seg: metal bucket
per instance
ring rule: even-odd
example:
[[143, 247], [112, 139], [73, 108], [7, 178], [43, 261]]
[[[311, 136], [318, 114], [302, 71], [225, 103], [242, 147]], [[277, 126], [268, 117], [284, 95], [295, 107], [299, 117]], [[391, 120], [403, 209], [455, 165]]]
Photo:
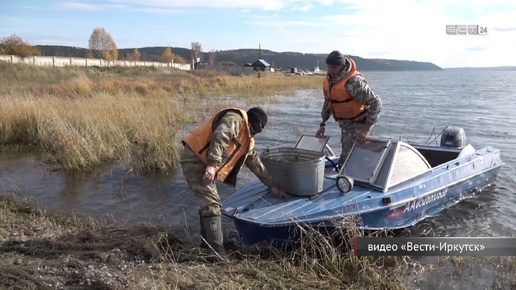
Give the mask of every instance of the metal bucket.
[[278, 148], [274, 149], [268, 149], [259, 156], [267, 169], [274, 185], [277, 185], [286, 192], [290, 194], [302, 196], [309, 196], [317, 194], [323, 190], [325, 158], [324, 152], [320, 152], [296, 148]]

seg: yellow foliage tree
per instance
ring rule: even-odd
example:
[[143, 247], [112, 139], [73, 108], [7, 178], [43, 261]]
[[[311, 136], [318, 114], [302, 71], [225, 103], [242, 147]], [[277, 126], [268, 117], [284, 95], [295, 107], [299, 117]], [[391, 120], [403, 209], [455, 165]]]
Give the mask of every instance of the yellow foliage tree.
[[161, 57], [162, 58], [162, 62], [166, 63], [170, 63], [174, 58], [174, 56], [170, 47], [166, 47]]
[[177, 55], [174, 54], [173, 59], [174, 63], [183, 64], [187, 64], [187, 61], [183, 58], [181, 56]]
[[[93, 52], [94, 56], [98, 58], [102, 58], [106, 60], [113, 60], [118, 58], [118, 51], [116, 48], [116, 45], [111, 36], [104, 28], [100, 27], [95, 28], [90, 36], [89, 43], [89, 49]], [[114, 54], [115, 49], [117, 54]]]
[[136, 47], [133, 52], [129, 57], [129, 59], [135, 61], [139, 61], [141, 56], [141, 55], [138, 49]]
[[34, 56], [41, 55], [41, 53], [38, 48], [33, 46], [26, 42], [21, 38], [14, 34], [7, 37], [2, 38], [0, 42], [0, 54], [9, 55], [14, 55], [22, 57]]
[[113, 59], [113, 60], [117, 60], [118, 58], [118, 50], [116, 45], [117, 44], [113, 42], [112, 46], [111, 55]]
[[111, 46], [111, 48], [108, 52], [105, 58], [105, 60], [110, 61], [114, 61], [118, 59], [118, 50], [116, 44], [113, 42]]
[[94, 58], [93, 53], [89, 48], [86, 52], [86, 56], [85, 57], [89, 59], [90, 59]]

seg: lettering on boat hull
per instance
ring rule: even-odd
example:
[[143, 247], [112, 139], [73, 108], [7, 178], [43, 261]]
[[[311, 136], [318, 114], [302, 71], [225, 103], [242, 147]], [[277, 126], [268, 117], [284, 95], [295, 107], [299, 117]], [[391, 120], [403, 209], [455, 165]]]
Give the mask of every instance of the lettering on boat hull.
[[405, 208], [403, 212], [404, 213], [412, 211], [424, 206], [432, 202], [436, 201], [445, 197], [446, 195], [446, 190], [442, 190], [442, 191], [435, 192], [427, 196], [416, 199], [408, 203]]

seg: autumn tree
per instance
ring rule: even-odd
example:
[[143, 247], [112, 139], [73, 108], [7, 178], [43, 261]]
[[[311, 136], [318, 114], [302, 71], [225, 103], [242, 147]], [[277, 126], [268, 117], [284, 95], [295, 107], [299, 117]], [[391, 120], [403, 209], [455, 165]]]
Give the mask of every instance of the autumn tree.
[[[94, 29], [89, 39], [89, 48], [93, 53], [96, 58], [103, 58], [106, 60], [113, 60], [118, 58], [118, 50], [116, 49], [116, 45], [111, 36], [104, 28], [99, 27]], [[117, 57], [113, 59], [114, 55]]]
[[111, 51], [110, 56], [112, 61], [117, 60], [118, 58], [118, 50], [116, 45], [117, 44], [113, 42], [111, 46]]
[[216, 56], [216, 51], [212, 49], [208, 54], [208, 62], [210, 65], [214, 65], [215, 64]]
[[107, 50], [103, 52], [103, 59], [110, 62], [110, 61], [114, 61], [118, 59], [118, 50], [116, 44], [113, 42], [111, 45], [110, 50]]
[[163, 52], [162, 56], [161, 57], [162, 62], [166, 63], [170, 63], [174, 58], [174, 56], [170, 47], [166, 47]]
[[21, 38], [14, 34], [7, 37], [2, 38], [0, 42], [0, 54], [9, 55], [14, 55], [22, 57], [34, 56], [41, 55], [41, 53], [38, 48], [33, 46], [26, 42]]
[[140, 60], [141, 55], [138, 49], [136, 47], [133, 51], [133, 53], [129, 55], [129, 60], [138, 61]]
[[173, 58], [174, 63], [181, 64], [187, 64], [187, 60], [186, 60], [180, 56], [175, 54], [174, 53]]
[[202, 58], [202, 45], [198, 42], [192, 42], [191, 44], [191, 48], [190, 55], [192, 62], [193, 66], [196, 63], [200, 62]]
[[88, 49], [86, 52], [86, 53], [85, 57], [89, 59], [90, 59], [94, 58], [92, 50]]

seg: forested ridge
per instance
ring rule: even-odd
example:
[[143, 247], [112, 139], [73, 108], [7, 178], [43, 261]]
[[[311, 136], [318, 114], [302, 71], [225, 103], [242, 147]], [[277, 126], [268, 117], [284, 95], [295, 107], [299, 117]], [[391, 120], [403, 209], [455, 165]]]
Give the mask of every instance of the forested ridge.
[[[207, 62], [211, 59], [214, 64], [225, 64], [230, 63], [241, 66], [247, 63], [252, 63], [259, 59], [263, 59], [273, 66], [284, 70], [294, 67], [311, 70], [315, 67], [325, 68], [325, 62], [326, 54], [317, 54], [294, 52], [277, 52], [261, 49], [237, 49], [233, 50], [227, 50], [203, 52], [201, 60]], [[441, 70], [442, 68], [430, 62], [422, 62], [406, 60], [380, 59], [368, 59], [357, 56], [350, 55], [355, 61], [359, 69], [363, 71], [391, 71], [414, 70]], [[84, 48], [65, 46], [39, 45], [34, 45], [41, 51], [41, 55], [46, 56], [81, 57], [85, 57], [88, 49]], [[139, 60], [152, 61], [160, 61], [166, 47], [142, 47], [140, 48], [118, 48], [118, 59], [127, 59], [135, 49], [139, 51], [140, 55]], [[171, 47], [173, 54], [179, 56], [190, 62], [191, 49], [175, 47]]]

